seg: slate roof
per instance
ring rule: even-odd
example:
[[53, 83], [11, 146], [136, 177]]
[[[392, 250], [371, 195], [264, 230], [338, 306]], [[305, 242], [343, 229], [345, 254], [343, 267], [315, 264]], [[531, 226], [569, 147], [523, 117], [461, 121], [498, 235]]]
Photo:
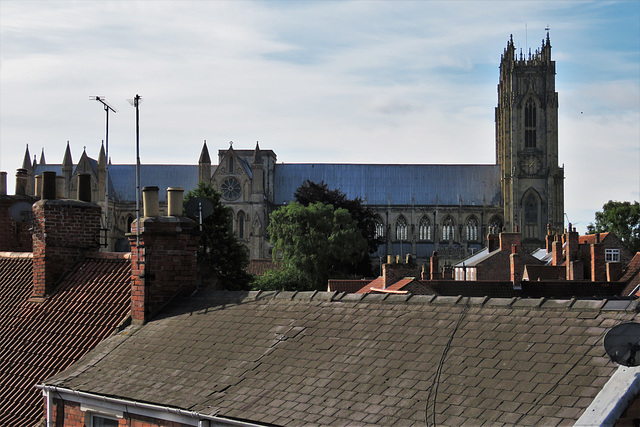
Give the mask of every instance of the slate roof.
[[492, 424], [527, 425], [572, 425], [584, 411], [616, 369], [603, 350], [602, 341], [607, 329], [622, 322], [638, 321], [637, 301], [506, 299], [389, 295], [368, 295], [325, 293], [269, 293], [214, 292], [176, 301], [172, 309], [144, 326], [133, 326], [101, 343], [95, 350], [65, 372], [44, 382], [47, 386], [185, 409], [208, 415], [279, 425], [424, 425], [425, 420], [444, 426]]
[[75, 267], [43, 303], [28, 302], [32, 292], [32, 253], [0, 253], [0, 426], [35, 426], [44, 416], [42, 392], [34, 388], [36, 384], [68, 367], [114, 331], [130, 312], [130, 262], [122, 255], [101, 255], [86, 259]]
[[306, 178], [314, 182], [324, 182], [331, 189], [340, 189], [349, 199], [360, 198], [370, 205], [450, 205], [475, 205], [482, 206], [485, 200], [487, 205], [501, 206], [500, 165], [403, 165], [381, 164], [276, 164], [274, 179], [275, 204], [283, 204], [294, 200], [294, 193]]
[[[147, 186], [157, 186], [159, 189], [159, 201], [166, 202], [166, 189], [169, 187], [182, 187], [186, 192], [197, 187], [198, 181], [198, 165], [141, 165], [140, 170], [140, 188]], [[118, 200], [127, 201], [135, 201], [136, 183], [135, 165], [109, 165], [109, 174], [112, 184], [114, 195]]]

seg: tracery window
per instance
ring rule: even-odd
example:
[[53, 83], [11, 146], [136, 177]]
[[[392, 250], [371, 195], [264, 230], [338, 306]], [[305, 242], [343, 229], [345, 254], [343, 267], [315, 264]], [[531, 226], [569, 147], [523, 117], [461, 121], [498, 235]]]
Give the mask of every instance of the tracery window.
[[233, 157], [229, 157], [228, 162], [228, 171], [229, 173], [233, 173], [234, 171], [234, 159]]
[[447, 217], [443, 222], [442, 229], [442, 240], [446, 241], [455, 239], [455, 225], [452, 218], [451, 217]]
[[396, 238], [399, 240], [407, 240], [407, 223], [406, 219], [402, 216], [400, 216], [396, 222]]
[[466, 226], [466, 239], [469, 241], [477, 241], [478, 239], [478, 222], [476, 218], [472, 217], [467, 221]]
[[537, 199], [534, 193], [532, 191], [527, 197], [525, 203], [525, 223], [530, 224], [537, 224], [538, 220], [538, 206]]
[[385, 237], [384, 236], [384, 225], [380, 219], [378, 217], [375, 221], [375, 237], [376, 239]]
[[503, 226], [503, 222], [501, 218], [496, 216], [491, 219], [489, 223], [489, 233], [494, 234], [498, 234], [502, 232]]
[[536, 148], [536, 112], [537, 108], [535, 103], [533, 99], [529, 99], [525, 106], [525, 148]]
[[426, 217], [422, 217], [419, 224], [419, 239], [422, 240], [431, 240], [431, 225], [430, 220]]
[[241, 212], [238, 215], [238, 238], [242, 239], [244, 238], [245, 218], [244, 214], [245, 213]]

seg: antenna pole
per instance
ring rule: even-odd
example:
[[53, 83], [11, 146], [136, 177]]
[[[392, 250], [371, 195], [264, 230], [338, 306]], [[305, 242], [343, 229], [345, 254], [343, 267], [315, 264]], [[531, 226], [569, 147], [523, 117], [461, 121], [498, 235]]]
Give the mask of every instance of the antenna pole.
[[[140, 167], [139, 144], [139, 105], [140, 97], [137, 93], [134, 98], [134, 104], [136, 111], [136, 212], [137, 216], [136, 239], [136, 246], [138, 250], [138, 254], [140, 253], [139, 249], [140, 235]], [[140, 263], [139, 256], [138, 257], [138, 263]]]
[[116, 113], [116, 110], [107, 103], [105, 102], [104, 97], [97, 96], [89, 98], [99, 102], [103, 105], [106, 115], [106, 119], [105, 142], [106, 146], [105, 149], [106, 164], [105, 165], [106, 169], [105, 178], [105, 241], [104, 246], [108, 247], [109, 219], [109, 111]]

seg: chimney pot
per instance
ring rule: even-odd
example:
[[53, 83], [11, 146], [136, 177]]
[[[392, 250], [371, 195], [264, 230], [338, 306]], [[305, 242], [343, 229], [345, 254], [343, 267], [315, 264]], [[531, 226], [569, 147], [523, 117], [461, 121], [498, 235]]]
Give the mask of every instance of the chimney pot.
[[27, 195], [28, 177], [28, 172], [25, 168], [17, 169], [16, 176], [16, 182], [15, 195], [19, 195], [23, 196]]
[[168, 211], [168, 216], [183, 216], [183, 199], [184, 189], [179, 187], [167, 187]]
[[91, 174], [79, 174], [77, 180], [78, 178], [77, 195], [77, 199], [81, 201], [90, 202], [91, 200]]
[[5, 172], [0, 172], [0, 195], [6, 195], [7, 193], [7, 173]]
[[158, 199], [159, 188], [156, 186], [147, 186], [142, 189], [143, 197], [143, 213], [144, 217], [155, 217], [159, 216], [159, 197]]
[[44, 171], [42, 174], [41, 185], [42, 183], [42, 189], [41, 191], [42, 199], [51, 200], [56, 199], [56, 173], [52, 171]]

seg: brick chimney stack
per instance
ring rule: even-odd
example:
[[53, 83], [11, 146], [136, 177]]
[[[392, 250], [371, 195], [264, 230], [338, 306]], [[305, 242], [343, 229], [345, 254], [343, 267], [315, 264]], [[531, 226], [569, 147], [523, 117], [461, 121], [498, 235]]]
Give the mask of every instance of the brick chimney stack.
[[567, 280], [584, 280], [584, 267], [582, 262], [579, 258], [579, 236], [573, 227], [571, 223], [569, 223], [565, 239], [566, 241], [566, 264], [567, 272], [566, 276]]
[[431, 280], [440, 280], [439, 260], [437, 251], [434, 251], [432, 256], [430, 259], [430, 268]]
[[510, 259], [510, 278], [514, 289], [522, 289], [522, 272], [523, 268], [522, 263], [520, 256], [519, 249], [516, 245], [513, 245], [511, 253], [509, 257]]
[[562, 243], [559, 236], [557, 234], [552, 244], [552, 265], [555, 266], [561, 266], [563, 262], [563, 252]]
[[53, 290], [56, 283], [62, 275], [87, 252], [98, 251], [99, 247], [101, 209], [97, 204], [70, 200], [57, 200], [40, 200], [33, 205], [33, 284], [32, 301], [42, 301]]
[[[596, 281], [598, 282], [607, 280], [607, 273], [605, 265], [605, 249], [603, 245], [599, 243], [590, 245], [591, 273], [591, 281]], [[598, 240], [596, 237], [596, 241]]]
[[517, 232], [501, 232], [499, 236], [500, 244], [500, 251], [508, 251], [510, 254], [513, 250], [512, 247], [515, 246], [515, 251], [520, 253], [521, 247], [521, 233]]
[[[132, 319], [135, 324], [144, 324], [173, 298], [184, 291], [191, 291], [196, 288], [197, 272], [197, 248], [199, 240], [197, 224], [191, 219], [180, 216], [157, 216], [158, 206], [144, 206], [145, 216], [132, 224], [132, 232], [128, 236], [132, 253]], [[154, 187], [145, 187], [145, 203], [150, 204], [158, 204], [157, 194], [153, 196]], [[139, 226], [140, 232], [139, 247], [136, 236]], [[156, 213], [156, 216], [148, 216], [149, 213]], [[174, 198], [176, 189], [172, 189]]]
[[500, 248], [500, 242], [499, 235], [491, 233], [487, 235], [487, 246], [488, 250], [490, 253]]

